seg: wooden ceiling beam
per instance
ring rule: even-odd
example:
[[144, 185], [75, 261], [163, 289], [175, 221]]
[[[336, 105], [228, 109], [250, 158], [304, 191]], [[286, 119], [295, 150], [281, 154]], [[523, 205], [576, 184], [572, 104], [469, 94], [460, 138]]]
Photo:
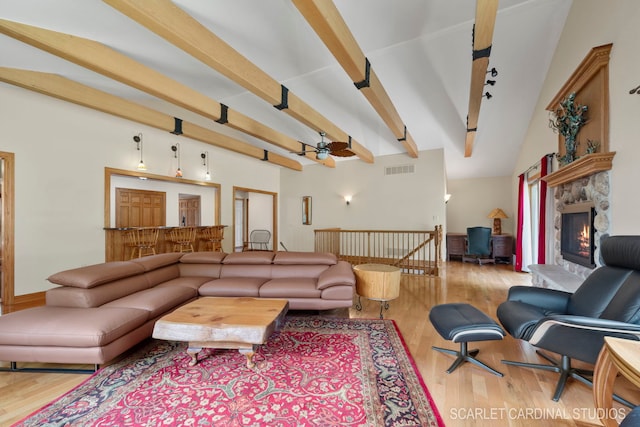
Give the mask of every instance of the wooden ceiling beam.
[[494, 30], [498, 6], [498, 0], [477, 0], [473, 42], [473, 60], [471, 74], [471, 79], [469, 105], [467, 120], [467, 131], [465, 143], [465, 157], [470, 157], [472, 154], [478, 121], [488, 65]]
[[[145, 1], [129, 0], [102, 0], [106, 3], [207, 65], [279, 109], [318, 132], [323, 131], [331, 141], [348, 141], [349, 135], [315, 110], [205, 27], [192, 17], [169, 0], [149, 0]], [[351, 150], [362, 160], [372, 164], [374, 160], [372, 153], [352, 138]]]
[[383, 86], [334, 3], [330, 0], [293, 0], [294, 4], [344, 69], [350, 78], [370, 103], [410, 156], [414, 158], [418, 158], [418, 148]]
[[[301, 146], [297, 140], [273, 129], [237, 111], [232, 110], [216, 101], [96, 41], [11, 21], [0, 19], [0, 32], [23, 42], [144, 92], [212, 120], [289, 151], [299, 151]], [[335, 167], [335, 160], [331, 158], [324, 160], [316, 159], [315, 153], [306, 153], [305, 157], [329, 167]]]
[[125, 119], [130, 120], [169, 132], [174, 133], [215, 146], [297, 171], [302, 171], [302, 165], [298, 162], [289, 158], [268, 151], [228, 136], [188, 122], [181, 121], [181, 133], [176, 132], [178, 119], [174, 117], [74, 81], [58, 75], [47, 73], [10, 68], [0, 67], [0, 81], [15, 85], [30, 90]]

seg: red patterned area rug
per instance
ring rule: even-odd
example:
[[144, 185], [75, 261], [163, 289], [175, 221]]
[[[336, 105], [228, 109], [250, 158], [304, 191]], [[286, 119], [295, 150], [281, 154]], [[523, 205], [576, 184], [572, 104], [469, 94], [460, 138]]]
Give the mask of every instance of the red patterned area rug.
[[247, 368], [246, 357], [235, 350], [202, 350], [197, 365], [190, 367], [185, 343], [152, 340], [123, 360], [100, 370], [74, 389], [15, 425], [22, 426], [336, 426], [445, 426], [393, 320], [357, 320], [301, 316], [288, 318], [281, 330], [273, 334], [267, 343], [259, 348], [254, 357], [255, 368]]

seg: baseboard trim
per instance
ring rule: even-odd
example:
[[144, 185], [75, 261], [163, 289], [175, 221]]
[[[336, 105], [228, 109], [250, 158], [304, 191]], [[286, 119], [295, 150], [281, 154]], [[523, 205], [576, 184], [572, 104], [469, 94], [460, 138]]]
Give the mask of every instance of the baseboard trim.
[[45, 305], [46, 301], [46, 291], [41, 291], [43, 292], [39, 292], [23, 295], [15, 296], [13, 300], [13, 304], [9, 305], [3, 303], [2, 306], [1, 313], [8, 313], [20, 310], [27, 308]]

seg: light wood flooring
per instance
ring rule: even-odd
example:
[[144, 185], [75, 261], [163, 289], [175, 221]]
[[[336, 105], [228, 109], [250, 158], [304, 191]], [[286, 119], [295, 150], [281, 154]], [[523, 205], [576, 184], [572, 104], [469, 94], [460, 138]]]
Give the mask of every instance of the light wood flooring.
[[[479, 359], [506, 375], [500, 378], [472, 364], [464, 364], [449, 375], [445, 372], [452, 362], [454, 357], [431, 350], [432, 345], [455, 349], [459, 345], [443, 340], [434, 329], [428, 318], [429, 310], [435, 305], [448, 302], [468, 302], [495, 319], [496, 305], [505, 300], [509, 286], [530, 284], [530, 276], [525, 273], [515, 273], [509, 265], [483, 265], [448, 262], [442, 270], [441, 277], [433, 278], [403, 274], [400, 297], [392, 302], [384, 317], [395, 321], [441, 415], [447, 426], [600, 426], [593, 402], [592, 390], [571, 379], [558, 403], [551, 400], [558, 374], [549, 372], [503, 365], [501, 359], [542, 362], [532, 346], [509, 337], [501, 341], [490, 341], [470, 344], [470, 348], [480, 348]], [[21, 419], [82, 382], [87, 375], [65, 374], [12, 373], [0, 372], [0, 426], [7, 426]], [[378, 318], [379, 302], [362, 299], [363, 309], [359, 312], [355, 308], [326, 314], [356, 318]], [[635, 402], [640, 402], [640, 394], [630, 385], [619, 378], [615, 388], [624, 396]]]

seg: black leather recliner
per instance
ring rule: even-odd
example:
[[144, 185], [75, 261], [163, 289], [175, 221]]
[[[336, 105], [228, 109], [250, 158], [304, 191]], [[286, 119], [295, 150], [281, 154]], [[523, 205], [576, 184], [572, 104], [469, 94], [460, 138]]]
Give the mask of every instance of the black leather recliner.
[[[592, 387], [592, 372], [571, 368], [571, 358], [594, 364], [603, 345], [605, 335], [640, 341], [640, 236], [612, 236], [601, 239], [600, 250], [603, 266], [596, 269], [573, 294], [556, 290], [524, 286], [516, 286], [509, 289], [508, 300], [498, 305], [497, 316], [507, 332], [514, 337], [527, 341], [538, 348], [559, 354], [562, 359], [558, 362], [538, 350], [539, 354], [554, 365], [517, 362], [502, 360], [506, 364], [547, 370], [561, 373], [553, 398], [557, 402], [569, 377], [574, 378]], [[632, 404], [614, 395], [615, 399], [627, 405]]]

